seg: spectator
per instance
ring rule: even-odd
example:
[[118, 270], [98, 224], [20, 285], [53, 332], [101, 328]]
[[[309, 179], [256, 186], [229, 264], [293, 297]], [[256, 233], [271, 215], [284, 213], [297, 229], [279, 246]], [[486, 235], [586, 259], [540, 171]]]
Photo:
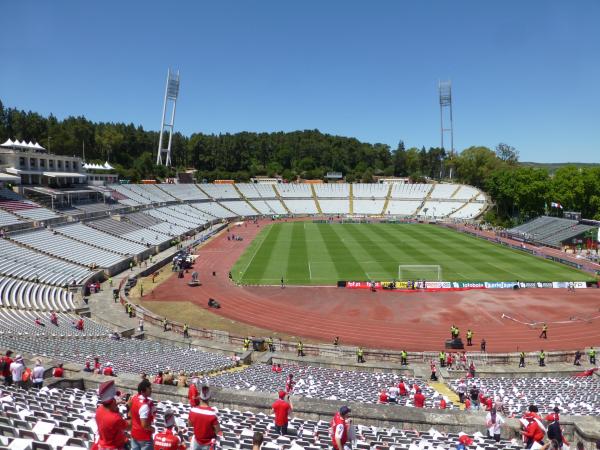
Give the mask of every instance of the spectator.
[[443, 398], [440, 401], [440, 406], [439, 404], [440, 409], [446, 409], [447, 405], [447, 402], [445, 397], [441, 397]]
[[459, 433], [459, 438], [458, 440], [459, 442], [456, 447], [457, 450], [465, 450], [469, 446], [473, 444], [473, 439], [468, 436], [468, 435], [463, 433]]
[[10, 370], [12, 377], [12, 381], [19, 387], [25, 387], [22, 379], [25, 367], [22, 355], [17, 355], [14, 360], [10, 365]]
[[383, 389], [382, 389], [379, 396], [378, 403], [383, 404], [389, 403], [388, 402], [389, 398], [385, 388]]
[[471, 408], [476, 410], [479, 409], [479, 390], [475, 384], [473, 384], [470, 389], [469, 394], [471, 402]]
[[544, 444], [543, 440], [545, 435], [545, 429], [538, 414], [538, 409], [535, 405], [531, 405], [528, 412], [523, 416], [525, 428], [521, 433], [523, 435], [527, 449], [531, 448], [534, 443], [538, 443], [540, 445]]
[[138, 394], [134, 396], [130, 399], [130, 416], [132, 421], [131, 438], [131, 450], [152, 450], [153, 446], [152, 436], [155, 428], [152, 425], [156, 411], [154, 404], [150, 396], [152, 392], [152, 384], [147, 380], [143, 380], [138, 385]]
[[165, 430], [160, 433], [157, 433], [154, 437], [154, 450], [185, 450], [185, 445], [183, 445], [180, 437], [174, 432], [175, 422], [175, 418], [174, 414], [170, 409], [164, 412], [164, 420]]
[[138, 325], [139, 331], [143, 332], [144, 330], [144, 321], [143, 317], [140, 317], [139, 322], [138, 320]]
[[184, 371], [182, 370], [181, 370], [178, 377], [177, 382], [177, 386], [180, 387], [187, 387], [187, 377]]
[[283, 391], [279, 391], [278, 398], [272, 405], [272, 410], [275, 416], [274, 420], [275, 426], [275, 432], [282, 436], [288, 434], [288, 426], [289, 414], [293, 409], [291, 401], [288, 395]]
[[45, 325], [41, 320], [39, 317], [36, 317], [34, 322], [35, 322], [36, 327], [37, 326], [44, 327]]
[[334, 416], [331, 422], [332, 436], [332, 442], [334, 450], [343, 450], [350, 447], [346, 445], [350, 441], [351, 421], [350, 417], [351, 409], [347, 406], [342, 406], [339, 411]]
[[432, 361], [430, 365], [431, 373], [430, 380], [432, 381], [436, 381], [438, 380], [437, 375], [437, 371], [436, 364]]
[[488, 437], [495, 439], [496, 442], [500, 442], [502, 427], [504, 424], [504, 420], [501, 415], [497, 412], [497, 408], [495, 406], [486, 414], [486, 426], [488, 430]]
[[292, 393], [294, 386], [295, 382], [293, 378], [293, 374], [289, 373], [288, 376], [287, 376], [285, 389], [287, 394], [288, 394]]
[[172, 372], [168, 367], [163, 376], [163, 384], [168, 385], [174, 385], [174, 376]]
[[200, 402], [199, 406], [191, 408], [188, 419], [189, 425], [193, 428], [195, 443], [193, 450], [209, 450], [214, 447], [217, 435], [221, 432], [216, 412], [209, 404], [211, 396], [210, 390], [208, 386], [202, 386], [199, 390], [199, 395]]
[[470, 378], [475, 378], [476, 374], [476, 369], [473, 361], [472, 360], [469, 366], [469, 375], [472, 377]]
[[397, 386], [393, 386], [389, 388], [388, 393], [389, 391], [389, 396], [388, 401], [391, 403], [397, 403], [397, 398], [399, 393], [399, 389]]
[[39, 389], [43, 386], [44, 374], [45, 370], [40, 360], [38, 359], [37, 358], [34, 368], [32, 372], [32, 379], [33, 387]]
[[418, 388], [415, 393], [413, 401], [414, 401], [414, 406], [417, 408], [424, 408], [425, 401], [425, 397], [422, 393], [421, 389], [419, 388]]
[[156, 384], [163, 384], [163, 372], [161, 371], [159, 371], [157, 375], [154, 378], [153, 383]]
[[58, 318], [57, 314], [53, 311], [52, 310], [50, 317], [50, 322], [56, 326], [58, 326]]
[[114, 371], [113, 366], [111, 362], [107, 362], [103, 370], [102, 371], [102, 375], [109, 376], [116, 376]]
[[117, 403], [115, 399], [117, 393], [113, 380], [100, 384], [98, 391], [98, 399], [100, 403], [96, 411], [95, 419], [98, 429], [98, 440], [97, 445], [99, 449], [124, 449], [128, 441], [125, 431], [130, 427], [131, 423], [121, 417]]
[[91, 365], [89, 360], [87, 361], [85, 361], [85, 366], [83, 370], [85, 372], [87, 372], [90, 373], [94, 371], [91, 369]]
[[84, 322], [83, 318], [81, 318], [77, 321], [76, 328], [79, 331], [84, 331]]
[[199, 379], [197, 377], [193, 377], [189, 385], [188, 393], [188, 397], [189, 401], [191, 407], [194, 407], [199, 406], [200, 402], [198, 387], [199, 383]]
[[467, 390], [467, 387], [465, 382], [464, 379], [460, 379], [459, 383], [457, 387], [457, 391], [459, 398], [460, 403], [464, 403]]
[[261, 448], [263, 441], [263, 434], [260, 432], [255, 432], [253, 436], [252, 449], [253, 450], [258, 450]]
[[2, 374], [4, 378], [4, 385], [12, 385], [13, 381], [11, 372], [10, 367], [13, 362], [13, 360], [11, 357], [13, 353], [11, 350], [7, 350], [5, 354], [0, 361], [0, 367]]
[[563, 442], [563, 435], [559, 420], [559, 415], [556, 411], [552, 418], [553, 418], [547, 429], [547, 433], [548, 439], [555, 440], [558, 444], [558, 448], [562, 448]]
[[63, 364], [61, 363], [59, 363], [53, 370], [52, 376], [56, 378], [62, 378], [64, 377], [64, 373]]
[[398, 386], [400, 396], [407, 396], [408, 394], [408, 390], [403, 378], [401, 378], [399, 383]]

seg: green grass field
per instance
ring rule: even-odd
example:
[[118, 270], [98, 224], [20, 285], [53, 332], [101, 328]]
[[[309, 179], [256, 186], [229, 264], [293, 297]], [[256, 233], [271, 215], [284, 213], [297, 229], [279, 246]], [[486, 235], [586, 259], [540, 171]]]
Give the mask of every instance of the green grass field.
[[[443, 281], [576, 281], [590, 280], [591, 276], [566, 266], [536, 257], [435, 225], [409, 224], [328, 224], [304, 222], [274, 224], [265, 227], [248, 247], [232, 269], [233, 279], [240, 284], [278, 285], [283, 275], [286, 284], [305, 285], [331, 285], [340, 280], [362, 281], [367, 280], [387, 280], [398, 279], [398, 265], [441, 265]], [[426, 272], [407, 272], [408, 278], [421, 278], [430, 279], [438, 274], [430, 270]]]

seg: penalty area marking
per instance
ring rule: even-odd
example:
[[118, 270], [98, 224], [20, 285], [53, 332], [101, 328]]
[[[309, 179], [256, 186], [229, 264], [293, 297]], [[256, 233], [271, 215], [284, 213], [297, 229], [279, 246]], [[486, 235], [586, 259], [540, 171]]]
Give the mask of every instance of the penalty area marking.
[[240, 281], [242, 281], [248, 268], [253, 261], [256, 255], [266, 240], [271, 231], [273, 227], [271, 225], [263, 239], [257, 247], [252, 257], [246, 266], [240, 277]]

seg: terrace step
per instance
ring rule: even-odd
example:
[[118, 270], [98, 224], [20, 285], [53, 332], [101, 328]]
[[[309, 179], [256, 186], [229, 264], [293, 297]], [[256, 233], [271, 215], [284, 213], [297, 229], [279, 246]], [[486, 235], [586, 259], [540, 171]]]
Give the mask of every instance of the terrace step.
[[244, 201], [248, 204], [251, 209], [255, 211], [257, 215], [262, 215], [262, 214], [246, 197], [240, 190], [237, 186], [238, 185], [234, 184], [234, 188], [238, 193], [243, 201]]
[[271, 185], [276, 197], [280, 202], [285, 210], [286, 210], [287, 214], [291, 214], [291, 212], [283, 200], [281, 196], [277, 190], [275, 186], [275, 184]]
[[316, 205], [317, 210], [319, 214], [323, 214], [319, 203], [318, 200], [315, 189], [313, 184], [310, 185], [313, 199]]
[[432, 183], [431, 187], [428, 192], [427, 194], [417, 209], [414, 214], [414, 216], [418, 216], [418, 215], [425, 204], [431, 197], [431, 195], [437, 183]]
[[388, 210], [388, 206], [391, 199], [393, 184], [390, 183], [388, 189], [388, 191], [386, 195], [385, 200], [381, 214], [381, 215], [385, 215]]

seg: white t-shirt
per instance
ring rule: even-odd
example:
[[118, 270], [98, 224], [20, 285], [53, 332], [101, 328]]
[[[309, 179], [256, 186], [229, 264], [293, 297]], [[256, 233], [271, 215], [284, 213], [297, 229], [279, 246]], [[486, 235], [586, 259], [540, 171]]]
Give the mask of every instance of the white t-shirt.
[[17, 362], [13, 362], [10, 366], [10, 370], [12, 374], [13, 381], [17, 382], [22, 380], [22, 376], [25, 368], [23, 363]]
[[393, 386], [391, 387], [390, 387], [388, 391], [389, 393], [389, 398], [394, 399], [396, 399], [399, 393], [399, 389], [397, 387]]
[[496, 419], [495, 423], [491, 424], [491, 412], [488, 412], [486, 416], [486, 425], [488, 426], [488, 430], [491, 435], [501, 434], [501, 428], [504, 423], [504, 420], [499, 413], [496, 414]]
[[36, 383], [37, 382], [43, 382], [45, 369], [41, 366], [35, 366], [32, 371], [32, 382]]

